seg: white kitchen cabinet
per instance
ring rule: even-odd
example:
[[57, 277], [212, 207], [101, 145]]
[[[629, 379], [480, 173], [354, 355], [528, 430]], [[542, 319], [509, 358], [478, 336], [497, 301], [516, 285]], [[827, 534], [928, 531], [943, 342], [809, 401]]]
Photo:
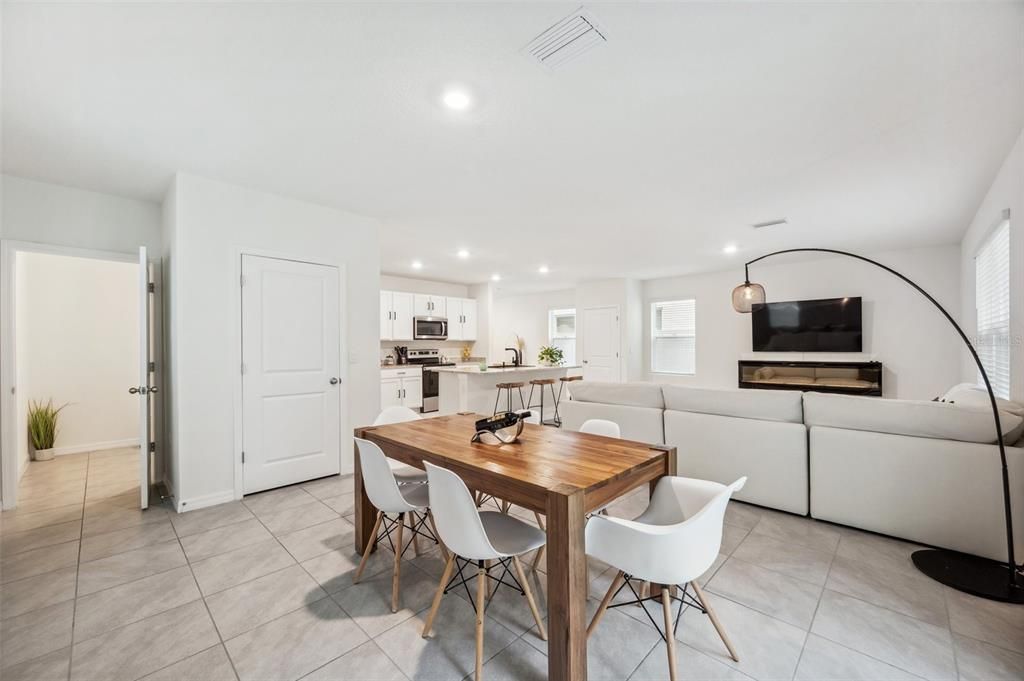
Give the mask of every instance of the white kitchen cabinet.
[[477, 339], [477, 328], [476, 299], [447, 298], [448, 328], [448, 340], [474, 341]]
[[415, 316], [426, 317], [439, 317], [443, 318], [447, 316], [446, 305], [446, 298], [441, 296], [422, 294], [416, 294], [414, 297], [414, 308]]
[[391, 406], [404, 406], [408, 408], [417, 410], [421, 408], [423, 403], [422, 388], [422, 374], [419, 368], [413, 369], [385, 369], [381, 371], [381, 409]]
[[409, 293], [390, 291], [381, 291], [380, 296], [380, 340], [413, 340], [414, 295]]

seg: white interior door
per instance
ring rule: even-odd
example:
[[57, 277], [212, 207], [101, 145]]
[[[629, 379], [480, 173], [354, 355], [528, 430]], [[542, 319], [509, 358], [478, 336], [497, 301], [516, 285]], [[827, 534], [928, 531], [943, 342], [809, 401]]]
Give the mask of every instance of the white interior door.
[[618, 307], [610, 307], [588, 308], [583, 310], [582, 339], [583, 375], [585, 380], [616, 382], [620, 381], [620, 367], [619, 350], [620, 340]]
[[243, 489], [246, 494], [340, 472], [341, 357], [339, 272], [336, 267], [246, 255], [242, 257], [242, 309]]
[[144, 509], [148, 508], [148, 498], [150, 474], [150, 443], [154, 442], [153, 435], [153, 423], [151, 409], [151, 392], [157, 389], [151, 382], [152, 355], [151, 350], [151, 286], [150, 271], [146, 246], [139, 247], [139, 299], [140, 303], [139, 314], [139, 384], [129, 391], [139, 395], [140, 414], [139, 423], [139, 465], [140, 507]]

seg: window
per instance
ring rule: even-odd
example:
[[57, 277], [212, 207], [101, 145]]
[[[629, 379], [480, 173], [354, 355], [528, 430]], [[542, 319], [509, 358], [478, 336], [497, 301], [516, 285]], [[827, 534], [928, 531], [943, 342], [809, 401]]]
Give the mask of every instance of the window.
[[565, 364], [571, 366], [576, 364], [576, 309], [557, 309], [549, 311], [549, 341], [551, 346], [559, 348], [563, 351]]
[[655, 373], [695, 374], [695, 299], [651, 303], [651, 371]]
[[[1009, 224], [1009, 220], [1002, 222], [979, 250], [975, 259], [977, 331], [977, 351], [997, 397], [1009, 398], [1010, 381]], [[979, 372], [978, 382], [983, 383]]]

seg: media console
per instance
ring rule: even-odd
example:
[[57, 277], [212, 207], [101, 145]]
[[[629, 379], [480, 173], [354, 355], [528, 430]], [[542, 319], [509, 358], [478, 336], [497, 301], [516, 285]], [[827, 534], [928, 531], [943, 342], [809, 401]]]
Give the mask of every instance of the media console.
[[738, 384], [740, 388], [780, 390], [797, 390], [872, 396], [882, 396], [882, 363], [875, 361], [864, 362], [818, 361], [738, 360]]

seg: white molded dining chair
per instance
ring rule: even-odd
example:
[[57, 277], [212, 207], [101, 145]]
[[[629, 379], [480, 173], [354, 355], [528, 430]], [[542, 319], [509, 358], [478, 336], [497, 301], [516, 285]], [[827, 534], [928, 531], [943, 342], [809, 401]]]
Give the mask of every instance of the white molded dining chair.
[[621, 438], [621, 430], [618, 424], [612, 421], [603, 419], [588, 419], [579, 427], [579, 432], [609, 437], [617, 438]]
[[[606, 516], [592, 516], [586, 527], [586, 553], [617, 568], [617, 574], [588, 627], [588, 636], [593, 632], [607, 608], [636, 604], [657, 599], [661, 601], [664, 620], [663, 638], [666, 642], [671, 681], [676, 681], [675, 631], [684, 605], [692, 606], [708, 615], [733, 660], [738, 661], [738, 656], [697, 581], [711, 566], [720, 552], [725, 510], [731, 495], [742, 488], [746, 481], [744, 476], [730, 485], [703, 480], [666, 476], [658, 481], [647, 510], [632, 521]], [[635, 596], [635, 601], [610, 605], [615, 596], [627, 585]], [[630, 579], [652, 584], [652, 595], [644, 598], [633, 589]], [[671, 604], [672, 599], [679, 600], [679, 611], [673, 620]], [[677, 595], [677, 586], [683, 590]]]
[[[436, 536], [425, 527], [430, 518], [428, 484], [399, 485], [388, 463], [388, 459], [376, 443], [360, 438], [354, 438], [359, 451], [359, 461], [365, 493], [377, 511], [375, 521], [358, 567], [353, 577], [353, 583], [359, 582], [375, 543], [386, 539], [394, 552], [391, 608], [393, 613], [398, 611], [401, 561], [406, 550], [412, 545], [415, 555], [419, 555], [418, 537], [422, 536], [436, 542]], [[413, 534], [407, 543], [404, 542], [404, 532], [407, 528]], [[383, 533], [379, 535], [382, 523], [384, 527]], [[394, 520], [390, 516], [398, 516]]]
[[[502, 585], [515, 589], [526, 597], [541, 639], [547, 640], [546, 630], [518, 556], [544, 545], [546, 538], [542, 531], [508, 514], [491, 511], [479, 511], [469, 490], [461, 478], [448, 470], [426, 462], [432, 512], [440, 540], [450, 553], [422, 633], [423, 638], [428, 638], [443, 595], [453, 588], [465, 585], [468, 593], [468, 577], [463, 571], [473, 561], [477, 566], [476, 598], [472, 601], [476, 614], [476, 681], [482, 680], [484, 612], [490, 599], [487, 595], [487, 580], [495, 580], [495, 589]], [[504, 568], [498, 577], [490, 571]], [[514, 575], [509, 572], [510, 564], [514, 569]], [[507, 575], [512, 581], [503, 581]]]
[[[398, 405], [386, 407], [373, 422], [374, 426], [386, 425], [421, 420], [421, 416], [408, 407]], [[392, 459], [388, 458], [387, 461], [399, 484], [414, 484], [425, 483], [427, 479], [425, 471]]]

